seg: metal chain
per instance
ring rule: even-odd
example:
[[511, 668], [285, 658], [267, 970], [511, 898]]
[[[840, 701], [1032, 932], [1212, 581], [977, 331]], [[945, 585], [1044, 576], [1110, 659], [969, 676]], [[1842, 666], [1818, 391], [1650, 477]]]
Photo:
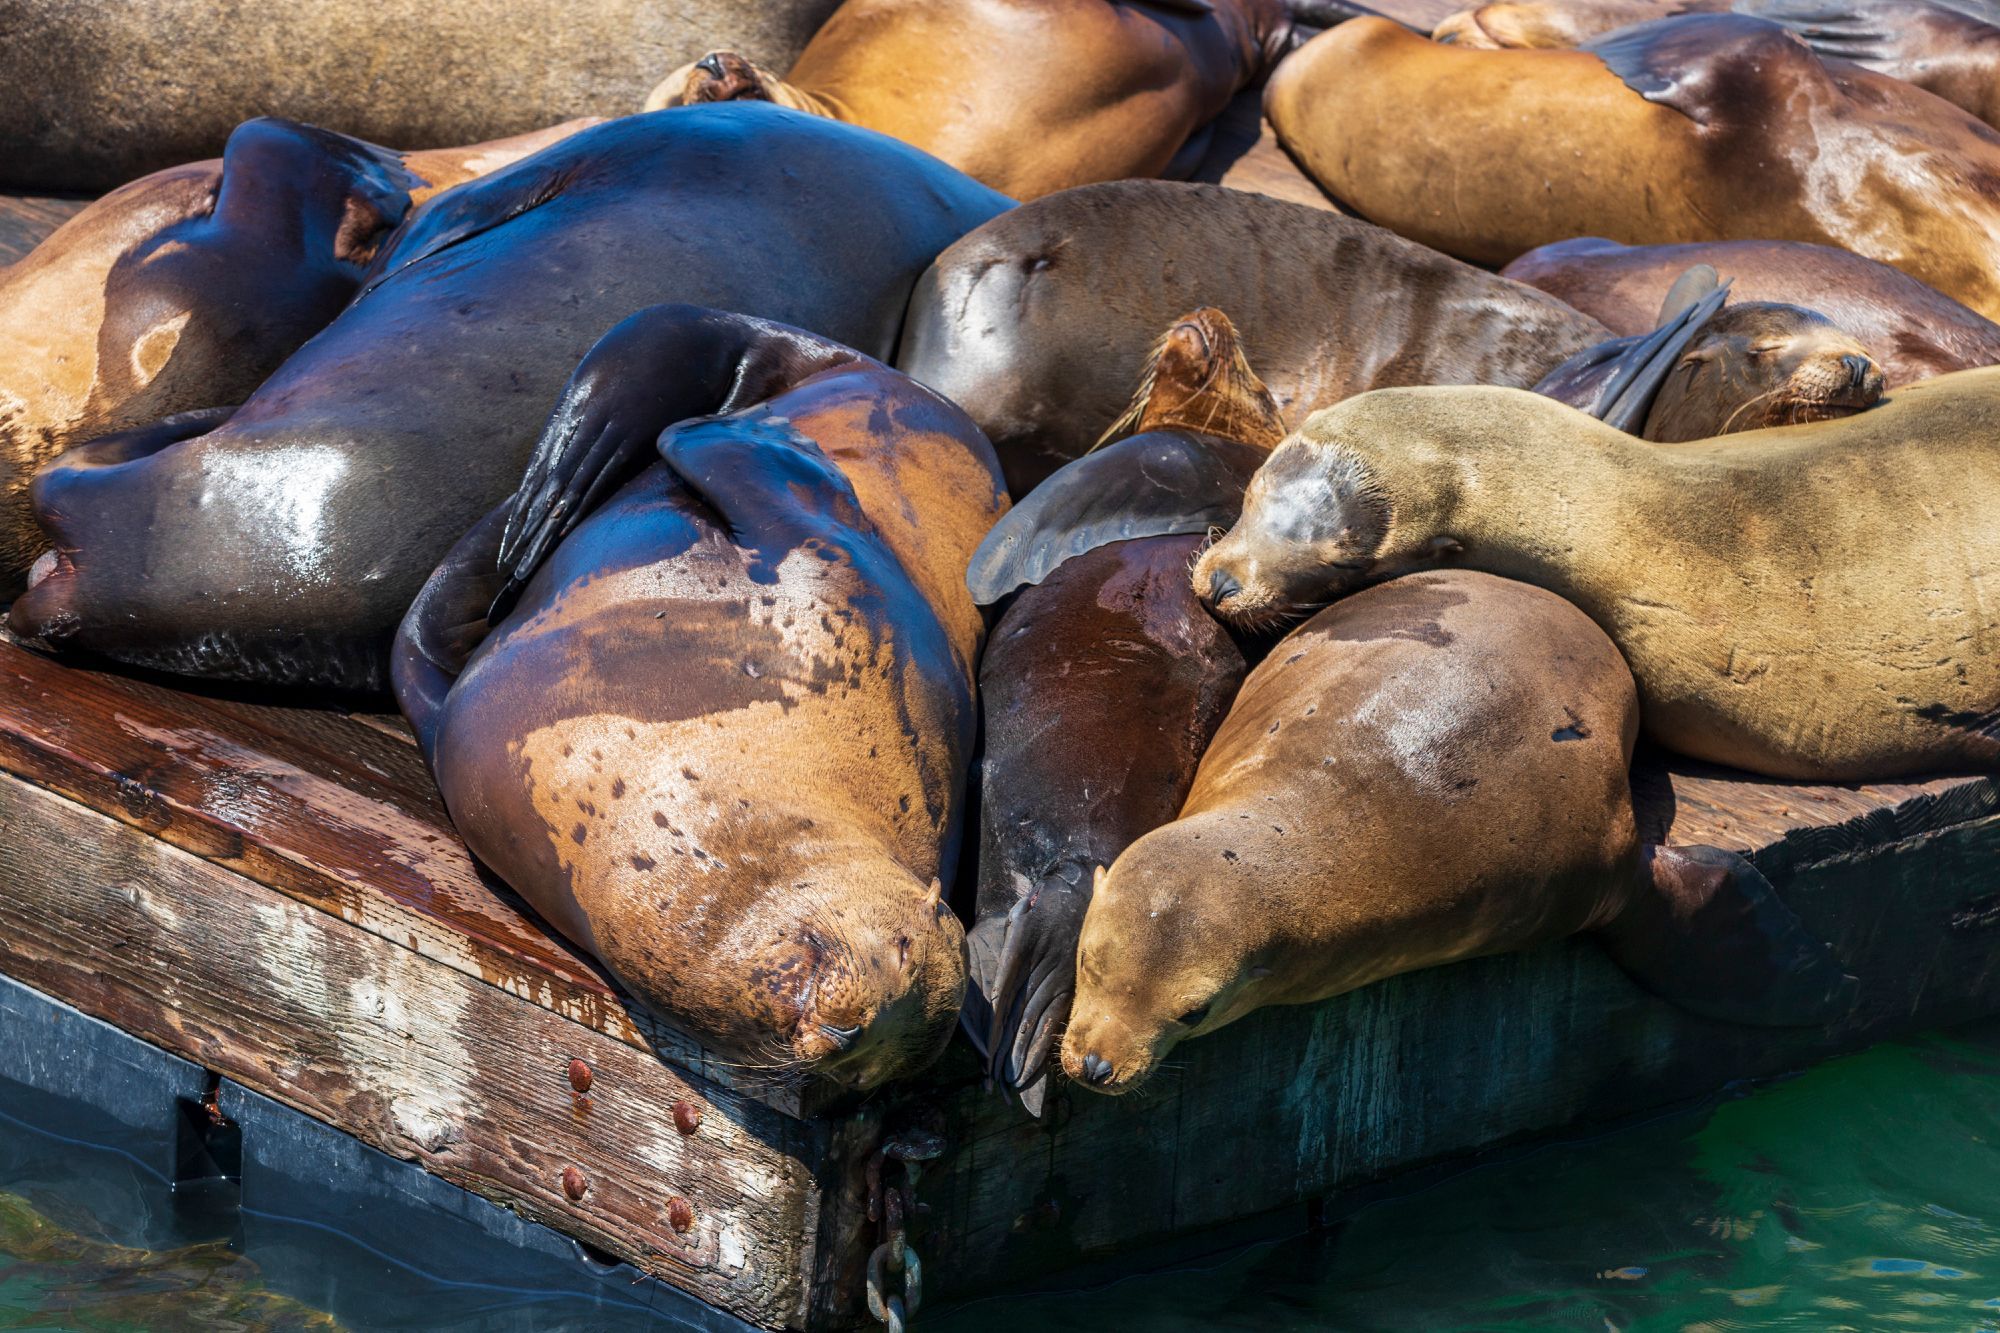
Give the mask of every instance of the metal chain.
[[946, 1145], [943, 1135], [914, 1126], [887, 1137], [866, 1163], [867, 1217], [881, 1228], [878, 1242], [867, 1262], [867, 1303], [869, 1314], [893, 1333], [904, 1333], [906, 1321], [918, 1311], [922, 1296], [922, 1264], [908, 1237], [908, 1222], [926, 1210], [914, 1200], [914, 1189], [923, 1163], [941, 1156]]

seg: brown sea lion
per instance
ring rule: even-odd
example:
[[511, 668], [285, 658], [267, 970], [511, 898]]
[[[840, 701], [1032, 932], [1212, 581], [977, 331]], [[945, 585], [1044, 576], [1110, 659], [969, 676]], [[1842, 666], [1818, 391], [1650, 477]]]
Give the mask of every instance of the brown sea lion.
[[[981, 546], [1061, 553], [1003, 611], [979, 668], [983, 737], [976, 921], [968, 935], [971, 980], [963, 1022], [994, 1078], [1040, 1114], [1048, 1055], [1067, 1014], [1073, 989], [1077, 940], [1090, 895], [1092, 866], [1107, 864], [1135, 838], [1172, 818], [1247, 668], [1242, 650], [1193, 596], [1185, 574], [1209, 520], [1229, 523], [1254, 465], [1285, 434], [1268, 392], [1246, 364], [1232, 325], [1221, 312], [1205, 308], [1176, 323], [1151, 359], [1131, 411], [1112, 430], [1135, 433], [1055, 474], [998, 524]], [[1162, 502], [1178, 512], [1209, 506], [1182, 535], [1159, 535]], [[1162, 450], [1174, 457], [1213, 454], [1214, 470], [1193, 478], [1160, 463]]]
[[171, 165], [214, 156], [240, 121], [275, 114], [388, 144], [459, 145], [530, 131], [572, 118], [629, 114], [664, 70], [720, 43], [781, 66], [794, 57], [838, 0], [585, 0], [553, 7], [538, 0], [390, 0], [359, 6], [347, 0], [293, 0], [251, 7], [215, 0], [147, 0], [142, 5], [80, 0], [0, 0], [0, 85], [10, 92], [0, 105], [0, 188], [102, 191]]
[[1264, 197], [1202, 185], [1130, 181], [1086, 187], [1034, 202], [995, 219], [940, 255], [913, 295], [896, 364], [965, 407], [994, 443], [1016, 497], [1088, 449], [1128, 401], [1130, 373], [1162, 330], [1184, 312], [1206, 305], [1226, 310], [1255, 354], [1258, 370], [1289, 419], [1376, 386], [1428, 383], [1533, 384], [1570, 356], [1607, 338], [1603, 326], [1550, 298], [1457, 262], [1360, 221]]
[[1851, 999], [1853, 982], [1743, 858], [1711, 848], [1641, 847], [1626, 776], [1640, 713], [1630, 674], [1615, 648], [1581, 612], [1547, 591], [1481, 574], [1456, 571], [1411, 575], [1357, 594], [1308, 620], [1251, 673], [1204, 756], [1179, 818], [1137, 840], [1100, 876], [1081, 934], [1076, 1002], [1061, 1050], [1064, 1072], [1100, 1092], [1125, 1093], [1142, 1083], [1178, 1041], [1212, 1032], [1266, 1005], [1312, 1002], [1400, 973], [1592, 931], [1639, 984], [1709, 1017], [1783, 1025], [1819, 1021]]
[[1656, 313], [1674, 282], [1691, 267], [1705, 264], [1730, 277], [1734, 300], [1802, 305], [1821, 313], [1863, 345], [1891, 388], [1964, 369], [2000, 363], [2000, 327], [1938, 291], [1881, 262], [1830, 247], [1791, 242], [1743, 241], [1654, 246], [1626, 246], [1599, 238], [1580, 238], [1538, 248], [1509, 263], [1502, 274], [1552, 294], [1597, 319], [1619, 335], [1643, 334], [1656, 325]]
[[1585, 234], [1642, 244], [1756, 238], [1832, 244], [1891, 263], [1991, 318], [2000, 311], [2000, 133], [1923, 90], [1843, 62], [1826, 63], [1775, 24], [1735, 14], [1694, 14], [1621, 29], [1573, 51], [1481, 51], [1429, 42], [1385, 21], [1362, 19], [1329, 30], [1291, 56], [1270, 80], [1265, 107], [1282, 142], [1337, 200], [1409, 237], [1478, 263], [1503, 264], [1535, 246]]
[[1321, 412], [1275, 450], [1249, 487], [1240, 521], [1194, 565], [1193, 580], [1202, 599], [1232, 621], [1271, 622], [1311, 611], [1367, 582], [1446, 561], [1537, 584], [1572, 600], [1615, 640], [1637, 678], [1648, 733], [1671, 750], [1775, 777], [1823, 781], [1882, 780], [1919, 772], [1990, 769], [2000, 763], [1999, 526], [1992, 518], [2000, 493], [2000, 367], [1958, 373], [1895, 392], [1873, 410], [1837, 420], [1756, 431], [1664, 448], [1636, 440], [1555, 401], [1511, 390], [1466, 388], [1381, 391]]
[[846, 0], [811, 40], [785, 79], [734, 52], [714, 52], [672, 74], [649, 95], [646, 109], [756, 97], [875, 129], [916, 145], [1008, 195], [1025, 200], [1074, 186], [1135, 176], [1185, 175], [1202, 156], [1209, 126], [1238, 90], [1258, 80], [1287, 48], [1292, 30], [1279, 0]]
[[1628, 433], [1658, 442], [1680, 442], [1764, 427], [1832, 419], [1872, 407], [1881, 395], [1885, 380], [1860, 343], [1815, 311], [1771, 302], [1724, 307], [1728, 289], [1705, 264], [1688, 271], [1669, 293], [1653, 333], [1616, 339], [1577, 355], [1535, 386], [1533, 391], [1576, 407]]
[[29, 510], [27, 489], [35, 469], [75, 444], [181, 413], [238, 404], [290, 354], [335, 316], [356, 289], [368, 260], [413, 205], [452, 185], [500, 168], [588, 125], [582, 120], [494, 143], [401, 154], [311, 127], [266, 119], [238, 126], [221, 159], [160, 171], [96, 200], [0, 277], [0, 593], [12, 590], [47, 543]]
[[1436, 41], [1477, 49], [1569, 49], [1624, 26], [1691, 13], [1730, 12], [1732, 0], [1510, 0], [1506, 2], [1481, 4], [1459, 11], [1435, 26], [1431, 34]]
[[778, 316], [879, 356], [890, 351], [914, 280], [942, 247], [1008, 205], [1005, 199], [909, 146], [853, 127], [754, 103], [667, 111], [606, 122], [424, 204], [376, 259], [360, 295], [223, 423], [171, 421], [74, 449], [36, 477], [32, 501], [56, 548], [10, 613], [15, 632], [135, 663], [197, 675], [379, 689], [394, 627], [445, 550], [517, 484], [537, 429], [568, 374], [610, 324], [666, 296]]
[[548, 423], [518, 495], [472, 530], [425, 587], [398, 634], [394, 672], [398, 698], [419, 734], [455, 823], [475, 854], [653, 1010], [731, 1061], [777, 1076], [815, 1074], [864, 1088], [919, 1068], [937, 1054], [956, 1019], [964, 984], [963, 932], [939, 895], [956, 855], [962, 792], [976, 731], [972, 678], [983, 622], [959, 578], [970, 549], [1007, 504], [990, 447], [957, 408], [876, 361], [795, 328], [683, 305], [643, 310], [609, 331], [578, 367]]

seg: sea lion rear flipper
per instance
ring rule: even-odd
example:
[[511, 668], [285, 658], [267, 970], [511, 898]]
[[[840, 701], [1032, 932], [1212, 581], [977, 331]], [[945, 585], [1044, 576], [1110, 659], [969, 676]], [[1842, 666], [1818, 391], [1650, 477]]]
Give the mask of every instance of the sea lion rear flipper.
[[412, 725], [428, 761], [432, 753], [438, 710], [469, 656], [490, 631], [494, 615], [489, 611], [505, 579], [496, 557], [508, 510], [506, 502], [494, 508], [454, 546], [425, 584], [401, 622], [391, 651], [391, 684], [401, 710]]
[[1766, 880], [1744, 857], [1714, 847], [1646, 848], [1639, 891], [1616, 919], [1596, 931], [1607, 952], [1640, 986], [1700, 1016], [1756, 1026], [1811, 1026], [1837, 1021], [1853, 1007], [1859, 987], [1827, 945], [1813, 938]]
[[694, 417], [729, 412], [769, 397], [819, 372], [865, 359], [849, 348], [774, 322], [687, 305], [669, 304], [644, 309], [611, 328], [588, 352], [573, 373], [544, 428], [514, 499], [497, 557], [513, 573], [503, 598], [517, 592], [553, 547], [605, 497], [650, 462], [666, 428]]
[[[260, 236], [293, 235], [316, 253], [331, 253], [336, 259], [360, 265], [372, 258], [380, 238], [402, 222], [411, 205], [410, 192], [423, 184], [393, 152], [353, 137], [286, 120], [266, 117], [245, 121], [231, 133], [224, 147], [222, 174], [214, 212], [216, 220]], [[298, 220], [298, 232], [281, 232], [274, 227], [278, 219]]]
[[1736, 13], [1704, 13], [1659, 19], [1622, 28], [1582, 44], [1578, 49], [1595, 55], [1626, 85], [1648, 101], [1673, 108], [1703, 127], [1729, 123], [1737, 116], [1762, 115], [1761, 102], [1744, 97], [1745, 86], [1766, 86], [1775, 77], [1790, 85], [1831, 81], [1819, 58], [1787, 30], [1773, 23]]
[[839, 528], [873, 532], [851, 482], [815, 442], [779, 421], [716, 417], [679, 423], [660, 438], [659, 455], [718, 517], [738, 545], [757, 550], [767, 566], [773, 567], [802, 541], [828, 532], [827, 514]]

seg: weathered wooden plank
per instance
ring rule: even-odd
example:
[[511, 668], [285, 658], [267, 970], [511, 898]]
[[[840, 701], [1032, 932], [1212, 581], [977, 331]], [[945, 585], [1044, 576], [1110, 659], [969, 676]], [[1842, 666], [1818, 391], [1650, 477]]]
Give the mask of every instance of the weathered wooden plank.
[[[616, 1255], [743, 1317], [775, 1328], [801, 1318], [824, 1132], [669, 1067], [634, 1048], [16, 779], [0, 777], [0, 970], [68, 1003]], [[692, 1134], [676, 1128], [676, 1102], [699, 1110]], [[673, 1226], [674, 1198], [688, 1203], [685, 1232]], [[584, 1091], [572, 1083], [573, 1060], [589, 1070]]]
[[86, 206], [89, 200], [81, 198], [13, 195], [0, 195], [0, 268], [16, 262], [24, 257], [50, 233]]
[[[1780, 1031], [1702, 1021], [1641, 992], [1586, 939], [1401, 977], [1313, 1007], [1267, 1010], [1210, 1038], [1186, 1044], [1152, 1087], [1117, 1101], [1062, 1087], [1040, 1124], [969, 1085], [946, 1100], [955, 1152], [920, 1191], [935, 1210], [924, 1244], [929, 1284], [942, 1293], [991, 1288], [1521, 1138], [1681, 1101], [1736, 1079], [1783, 1072], [1902, 1031], [1963, 1020], [2000, 1010], [2000, 829], [1990, 781], [1911, 785], [1899, 801], [1767, 843], [1779, 891], [1863, 982], [1855, 1015], [1829, 1028]], [[1950, 811], [1972, 818], [1855, 848], [1887, 827], [1934, 825]], [[1773, 800], [1768, 815], [1811, 822], [1825, 807]]]

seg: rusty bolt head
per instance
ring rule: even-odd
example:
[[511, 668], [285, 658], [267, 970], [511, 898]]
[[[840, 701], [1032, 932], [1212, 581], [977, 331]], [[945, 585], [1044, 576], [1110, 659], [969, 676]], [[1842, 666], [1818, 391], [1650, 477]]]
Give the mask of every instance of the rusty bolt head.
[[571, 1201], [581, 1201], [589, 1187], [588, 1180], [578, 1168], [572, 1165], [564, 1168], [561, 1177], [563, 1191]]
[[579, 1094], [588, 1092], [593, 1083], [593, 1073], [589, 1065], [579, 1058], [573, 1058], [569, 1063], [567, 1071], [568, 1079], [575, 1092]]
[[690, 1201], [680, 1196], [673, 1196], [667, 1203], [667, 1219], [674, 1232], [685, 1234], [694, 1226], [694, 1209]]
[[685, 1100], [676, 1100], [672, 1106], [672, 1117], [676, 1130], [684, 1136], [691, 1135], [699, 1128], [702, 1121], [702, 1112], [698, 1106]]

